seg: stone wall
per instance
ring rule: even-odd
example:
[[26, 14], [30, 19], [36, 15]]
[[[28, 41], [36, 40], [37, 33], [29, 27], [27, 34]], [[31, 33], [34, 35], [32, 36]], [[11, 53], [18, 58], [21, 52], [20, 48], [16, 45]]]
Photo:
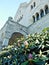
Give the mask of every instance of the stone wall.
[[0, 35], [1, 37], [0, 38], [2, 43], [0, 43], [1, 44], [3, 45], [1, 46], [8, 45], [9, 39], [11, 38], [12, 34], [16, 32], [19, 33], [20, 33], [25, 36], [29, 33], [27, 33], [27, 28], [25, 26], [21, 25], [13, 20], [13, 19], [10, 18], [12, 17], [9, 17], [6, 23], [2, 29], [1, 30]]
[[29, 34], [38, 32], [38, 33], [42, 31], [44, 28], [49, 27], [49, 13], [43, 17], [39, 20], [34, 23], [28, 27], [28, 32]]
[[49, 0], [32, 0], [28, 3], [24, 3], [20, 4], [20, 7], [19, 7], [17, 12], [13, 20], [12, 16], [11, 18], [10, 16], [7, 21], [3, 27], [0, 31], [0, 46], [2, 45], [5, 46], [3, 45], [8, 45], [9, 40], [14, 32], [20, 33], [24, 35], [25, 36], [29, 34], [38, 32], [38, 33], [42, 31], [45, 27], [49, 27]]

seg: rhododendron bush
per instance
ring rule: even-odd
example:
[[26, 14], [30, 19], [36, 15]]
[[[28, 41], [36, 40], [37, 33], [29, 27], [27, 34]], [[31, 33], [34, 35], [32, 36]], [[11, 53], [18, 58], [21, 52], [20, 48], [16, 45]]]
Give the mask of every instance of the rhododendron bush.
[[10, 64], [15, 65], [48, 65], [49, 63], [49, 32], [43, 32], [45, 33], [41, 33], [37, 34], [37, 33], [29, 35], [25, 38], [21, 39], [18, 40], [14, 45], [6, 47], [4, 47], [0, 53], [0, 65], [12, 65]]

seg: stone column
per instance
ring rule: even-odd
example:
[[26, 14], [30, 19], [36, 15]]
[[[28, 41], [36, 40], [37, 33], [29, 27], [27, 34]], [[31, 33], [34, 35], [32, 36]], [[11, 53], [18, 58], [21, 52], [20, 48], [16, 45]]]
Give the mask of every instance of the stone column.
[[41, 15], [39, 11], [39, 19], [41, 19]]
[[7, 46], [9, 41], [9, 39], [8, 38], [4, 38], [2, 46]]
[[35, 23], [37, 21], [36, 16], [35, 14]]
[[44, 11], [44, 15], [47, 15], [45, 13], [45, 9]]

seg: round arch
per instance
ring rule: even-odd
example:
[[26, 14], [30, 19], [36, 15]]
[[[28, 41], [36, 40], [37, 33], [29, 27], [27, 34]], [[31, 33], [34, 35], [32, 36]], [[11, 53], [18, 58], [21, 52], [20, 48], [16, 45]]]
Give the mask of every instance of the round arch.
[[14, 32], [11, 36], [10, 40], [9, 38], [9, 43], [7, 44], [11, 45], [15, 44], [13, 43], [17, 41], [15, 40], [22, 37], [24, 37], [24, 35], [18, 32]]
[[42, 8], [40, 11], [40, 16], [43, 17], [44, 15], [44, 10]]
[[36, 16], [36, 20], [39, 20], [39, 13], [37, 11]]
[[33, 14], [32, 19], [33, 17], [33, 24], [35, 21], [35, 16]]
[[45, 5], [45, 13], [46, 15], [49, 11], [48, 5]]

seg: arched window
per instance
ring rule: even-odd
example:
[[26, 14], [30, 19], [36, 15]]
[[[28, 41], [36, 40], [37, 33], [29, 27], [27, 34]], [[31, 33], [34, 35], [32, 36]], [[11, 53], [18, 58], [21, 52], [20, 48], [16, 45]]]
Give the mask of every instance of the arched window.
[[45, 16], [44, 15], [44, 12], [41, 8], [40, 13], [41, 17]]
[[36, 20], [39, 20], [39, 15], [40, 14], [36, 13]]
[[33, 9], [33, 5], [31, 5], [31, 9]]
[[49, 13], [48, 12], [48, 5], [46, 5], [45, 8], [45, 14]]
[[31, 16], [33, 17], [33, 22], [35, 22], [35, 16]]
[[34, 6], [35, 8], [36, 4], [34, 1]]

